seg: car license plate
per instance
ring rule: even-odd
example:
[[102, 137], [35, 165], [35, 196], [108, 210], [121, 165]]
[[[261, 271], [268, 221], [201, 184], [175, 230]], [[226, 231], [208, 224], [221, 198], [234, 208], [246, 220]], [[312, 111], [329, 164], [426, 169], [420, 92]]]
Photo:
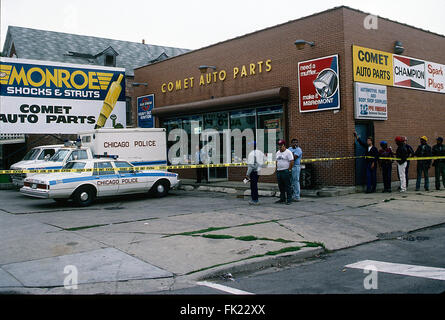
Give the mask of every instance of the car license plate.
[[31, 188], [34, 189], [38, 188], [37, 187], [37, 184], [33, 183], [32, 185], [31, 183]]

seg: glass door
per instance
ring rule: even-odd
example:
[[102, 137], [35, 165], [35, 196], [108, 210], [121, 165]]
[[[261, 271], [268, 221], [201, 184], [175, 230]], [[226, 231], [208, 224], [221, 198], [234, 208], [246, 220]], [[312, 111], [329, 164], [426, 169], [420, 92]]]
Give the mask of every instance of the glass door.
[[[223, 136], [223, 129], [229, 129], [229, 116], [228, 112], [216, 112], [203, 115], [203, 129], [212, 129], [216, 130], [219, 134], [220, 145], [218, 155], [219, 163], [224, 163], [224, 159]], [[223, 167], [216, 168], [208, 168], [208, 175], [209, 181], [227, 180], [228, 176], [228, 169]]]

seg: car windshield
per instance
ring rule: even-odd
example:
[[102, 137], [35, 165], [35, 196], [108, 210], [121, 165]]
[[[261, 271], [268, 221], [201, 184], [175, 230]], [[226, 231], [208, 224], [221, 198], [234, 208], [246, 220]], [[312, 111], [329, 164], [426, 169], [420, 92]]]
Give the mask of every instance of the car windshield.
[[71, 151], [66, 149], [62, 149], [60, 150], [59, 150], [48, 160], [56, 162], [61, 162], [65, 159], [66, 155]]
[[24, 157], [23, 160], [34, 160], [36, 159], [38, 155], [41, 150], [42, 149], [36, 148], [35, 149], [31, 149]]
[[85, 167], [86, 163], [84, 162], [69, 162], [61, 169], [83, 169]]
[[119, 173], [129, 173], [133, 172], [133, 168], [132, 170], [133, 165], [127, 162], [123, 161], [118, 161], [114, 162], [116, 167], [119, 168]]

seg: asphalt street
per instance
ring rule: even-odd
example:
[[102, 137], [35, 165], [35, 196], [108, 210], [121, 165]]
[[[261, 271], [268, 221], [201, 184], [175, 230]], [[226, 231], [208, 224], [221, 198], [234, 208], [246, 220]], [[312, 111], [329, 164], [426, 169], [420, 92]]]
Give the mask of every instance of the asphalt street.
[[[248, 197], [240, 198], [233, 193], [176, 190], [166, 197], [158, 199], [142, 195], [101, 199], [88, 208], [73, 207], [70, 203], [61, 205], [51, 200], [30, 199], [13, 190], [1, 190], [0, 198], [0, 293], [51, 295], [80, 295], [113, 294], [178, 296], [203, 295], [231, 297], [240, 296], [320, 294], [439, 293], [445, 292], [443, 276], [445, 265], [444, 229], [445, 221], [445, 191], [369, 194], [359, 193], [336, 197], [303, 197], [300, 202], [285, 206], [275, 203], [276, 197], [261, 197], [261, 206], [249, 206]], [[365, 274], [364, 266], [374, 265], [376, 272]]]
[[[169, 292], [169, 294], [231, 294], [230, 289], [237, 289], [247, 293], [263, 295], [268, 294], [434, 294], [445, 293], [445, 225], [440, 226], [398, 236], [396, 234], [387, 236], [395, 238], [378, 240], [374, 242], [321, 255], [303, 263], [282, 268], [273, 268], [252, 274], [239, 276], [233, 275], [232, 279], [214, 279], [210, 282], [221, 284], [227, 288], [216, 289], [207, 285], [200, 285], [190, 288]], [[425, 276], [409, 276], [401, 274], [393, 274], [377, 270], [374, 286], [371, 277], [371, 272], [365, 273], [365, 270], [350, 268], [345, 266], [364, 260], [370, 260], [398, 264], [442, 268], [443, 280], [430, 279]]]

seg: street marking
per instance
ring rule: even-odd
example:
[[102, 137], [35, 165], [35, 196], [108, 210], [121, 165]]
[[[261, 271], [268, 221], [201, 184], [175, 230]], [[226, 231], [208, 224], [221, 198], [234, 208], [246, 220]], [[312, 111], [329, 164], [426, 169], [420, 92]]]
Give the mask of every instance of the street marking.
[[372, 267], [376, 267], [376, 271], [380, 272], [403, 275], [409, 276], [426, 278], [438, 280], [445, 280], [445, 268], [440, 268], [423, 266], [403, 264], [391, 263], [372, 260], [364, 260], [356, 263], [350, 264], [344, 267], [350, 268], [361, 269], [365, 269], [369, 270], [371, 266]]
[[210, 282], [204, 281], [200, 281], [202, 282], [197, 282], [198, 285], [206, 286], [211, 288], [226, 292], [237, 295], [253, 295], [253, 293], [248, 292], [237, 289], [222, 285]]

